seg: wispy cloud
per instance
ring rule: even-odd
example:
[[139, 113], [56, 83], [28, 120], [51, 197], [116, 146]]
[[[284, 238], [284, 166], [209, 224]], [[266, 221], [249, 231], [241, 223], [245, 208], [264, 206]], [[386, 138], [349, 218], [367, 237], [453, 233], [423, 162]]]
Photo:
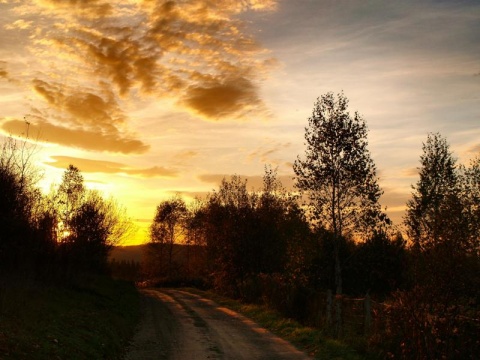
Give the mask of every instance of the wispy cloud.
[[[77, 128], [70, 126], [57, 125], [50, 123], [43, 117], [33, 115], [28, 117], [29, 121], [33, 120], [30, 124], [30, 133], [38, 136], [38, 140], [54, 143], [69, 147], [85, 149], [95, 151], [108, 151], [127, 154], [132, 153], [145, 153], [149, 147], [137, 139], [120, 136], [117, 131], [109, 132], [96, 131], [92, 129]], [[6, 133], [14, 135], [18, 135], [24, 133], [25, 129], [25, 122], [21, 120], [0, 119], [0, 128]]]
[[45, 164], [59, 168], [66, 168], [71, 164], [79, 168], [83, 172], [114, 174], [126, 174], [145, 178], [160, 177], [166, 177], [170, 178], [178, 176], [177, 170], [169, 169], [164, 167], [158, 166], [143, 169], [132, 167], [122, 163], [107, 161], [86, 159], [66, 156], [52, 156], [50, 161], [46, 161]]

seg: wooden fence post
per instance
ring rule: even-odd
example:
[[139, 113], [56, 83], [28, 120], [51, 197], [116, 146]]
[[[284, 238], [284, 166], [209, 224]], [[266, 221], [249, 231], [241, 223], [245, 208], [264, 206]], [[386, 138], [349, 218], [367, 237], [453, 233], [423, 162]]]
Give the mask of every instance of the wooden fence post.
[[367, 293], [364, 300], [365, 318], [365, 333], [368, 333], [371, 329], [372, 320], [371, 307], [371, 301], [369, 293], [367, 291]]
[[333, 301], [332, 296], [332, 292], [329, 288], [329, 290], [327, 290], [327, 300], [326, 317], [326, 321], [329, 328], [331, 327], [332, 323], [332, 305]]

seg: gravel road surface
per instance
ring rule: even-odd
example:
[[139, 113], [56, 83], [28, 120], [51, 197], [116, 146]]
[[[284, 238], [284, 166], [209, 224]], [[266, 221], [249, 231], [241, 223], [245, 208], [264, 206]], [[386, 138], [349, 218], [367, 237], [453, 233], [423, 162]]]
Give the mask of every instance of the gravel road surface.
[[154, 360], [164, 359], [185, 360], [218, 359], [273, 360], [292, 359], [310, 359], [308, 356], [294, 348], [291, 344], [275, 336], [252, 321], [239, 314], [221, 306], [212, 301], [184, 291], [172, 290], [147, 289], [142, 291], [143, 297], [143, 317], [136, 334], [128, 350], [125, 360]]

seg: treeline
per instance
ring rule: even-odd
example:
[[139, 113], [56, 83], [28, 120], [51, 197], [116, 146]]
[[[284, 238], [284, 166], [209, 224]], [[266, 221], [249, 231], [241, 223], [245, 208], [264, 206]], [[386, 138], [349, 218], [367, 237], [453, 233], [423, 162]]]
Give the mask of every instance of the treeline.
[[[344, 337], [350, 332], [345, 323], [348, 298], [365, 296], [374, 299], [379, 307], [372, 323], [365, 321], [365, 333], [361, 334], [365, 348], [381, 357], [409, 359], [472, 359], [480, 353], [479, 331], [480, 265], [480, 157], [475, 158], [469, 166], [457, 165], [446, 140], [440, 134], [429, 134], [423, 148], [419, 169], [420, 179], [413, 189], [403, 224], [394, 226], [380, 206], [379, 199], [383, 193], [378, 184], [375, 165], [368, 151], [367, 130], [365, 122], [357, 112], [352, 117], [347, 110], [348, 100], [341, 94], [336, 97], [330, 92], [317, 100], [305, 133], [306, 151], [294, 164], [296, 191], [290, 194], [281, 185], [273, 169], [266, 167], [263, 189], [251, 190], [246, 181], [235, 175], [228, 179], [224, 179], [217, 190], [189, 206], [178, 196], [159, 203], [151, 228], [151, 240], [146, 272], [160, 284], [196, 282], [246, 301], [265, 303], [289, 316], [311, 325], [320, 326], [333, 336]], [[174, 255], [176, 243], [190, 244], [189, 262]], [[324, 293], [325, 304], [314, 303]]]
[[1, 145], [0, 161], [0, 280], [3, 284], [20, 279], [51, 281], [70, 281], [84, 274], [105, 274], [107, 270], [108, 253], [111, 247], [125, 235], [131, 227], [123, 209], [116, 204], [114, 200], [104, 198], [97, 192], [86, 189], [79, 169], [72, 165], [64, 172], [61, 184], [46, 195], [41, 192], [37, 185], [41, 176], [32, 164], [35, 148], [27, 139], [21, 141], [6, 137]]

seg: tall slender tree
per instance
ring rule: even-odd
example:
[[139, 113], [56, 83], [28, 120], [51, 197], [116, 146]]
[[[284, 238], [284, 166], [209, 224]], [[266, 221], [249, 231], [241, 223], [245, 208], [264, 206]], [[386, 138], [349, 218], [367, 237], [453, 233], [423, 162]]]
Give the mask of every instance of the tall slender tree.
[[342, 295], [342, 268], [339, 255], [340, 241], [342, 237], [350, 235], [363, 235], [366, 230], [371, 229], [381, 220], [387, 220], [382, 213], [378, 202], [382, 192], [378, 184], [378, 179], [375, 165], [368, 150], [367, 134], [368, 130], [364, 120], [356, 111], [353, 117], [348, 113], [348, 101], [342, 92], [336, 97], [330, 92], [318, 98], [314, 106], [312, 115], [308, 120], [308, 125], [305, 129], [306, 150], [304, 158], [298, 157], [294, 164], [293, 168], [296, 175], [296, 187], [308, 196], [311, 219], [321, 228], [325, 228], [334, 234], [335, 279], [336, 295]]
[[84, 178], [79, 169], [73, 165], [71, 163], [64, 173], [62, 178], [62, 182], [58, 188], [57, 197], [60, 218], [59, 239], [63, 240], [67, 237], [71, 231], [70, 228], [70, 222], [76, 209], [80, 207], [83, 198], [85, 194]]
[[412, 198], [407, 203], [407, 209], [404, 221], [407, 229], [407, 233], [415, 248], [422, 250], [432, 247], [446, 240], [453, 235], [457, 237], [462, 228], [458, 222], [462, 220], [462, 213], [456, 166], [456, 162], [450, 150], [446, 139], [438, 133], [430, 133], [422, 147], [423, 153], [420, 158], [419, 179], [417, 183], [413, 188]]

